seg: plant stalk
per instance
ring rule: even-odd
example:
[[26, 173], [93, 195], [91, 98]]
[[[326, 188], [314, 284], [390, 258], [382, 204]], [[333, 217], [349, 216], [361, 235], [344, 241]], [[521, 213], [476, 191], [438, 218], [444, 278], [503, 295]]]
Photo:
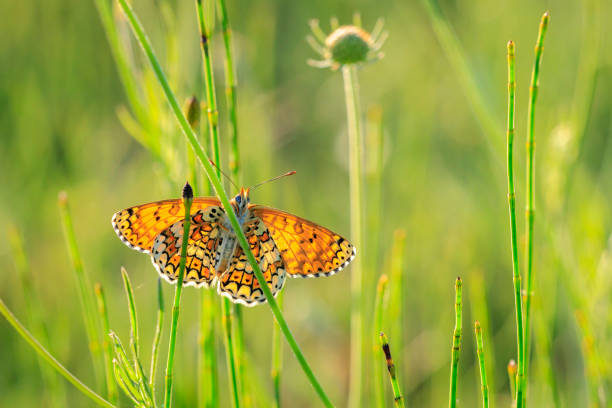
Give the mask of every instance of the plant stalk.
[[460, 277], [457, 277], [455, 285], [455, 289], [456, 295], [455, 300], [455, 326], [453, 336], [450, 382], [449, 401], [449, 408], [456, 408], [457, 398], [456, 394], [457, 392], [457, 386], [458, 368], [459, 356], [461, 347], [462, 325], [462, 281]]
[[128, 19], [134, 34], [149, 61], [183, 133], [193, 148], [195, 153], [214, 188], [228, 217], [239, 243], [243, 249], [266, 298], [267, 302], [287, 341], [309, 381], [325, 406], [329, 407], [333, 406], [314, 374], [297, 343], [286, 322], [255, 258], [251, 250], [245, 235], [234, 212], [221, 182], [209, 160], [208, 156], [198, 141], [196, 136], [187, 121], [170, 86], [140, 22], [126, 0], [118, 0], [121, 7]]
[[527, 154], [527, 175], [526, 234], [525, 263], [527, 278], [526, 289], [523, 351], [522, 356], [523, 360], [518, 369], [523, 368], [523, 372], [521, 388], [523, 392], [523, 402], [518, 403], [518, 407], [525, 406], [527, 386], [527, 372], [530, 338], [531, 307], [533, 294], [533, 260], [534, 238], [535, 206], [535, 108], [539, 85], [539, 76], [543, 47], [543, 43], [547, 29], [550, 17], [547, 11], [542, 17], [540, 24], [535, 50], [535, 59], [532, 72], [529, 96], [527, 142], [526, 146]]
[[[353, 65], [346, 65], [342, 68], [347, 116], [349, 155], [350, 212], [351, 232], [353, 243], [357, 248], [364, 248], [362, 237], [363, 213], [363, 198], [362, 189], [363, 183], [362, 160], [362, 142], [361, 109], [359, 99], [359, 86], [357, 74], [357, 67]], [[361, 407], [363, 354], [363, 288], [363, 273], [361, 257], [356, 257], [352, 264], [351, 275], [351, 324], [349, 406], [353, 408]]]

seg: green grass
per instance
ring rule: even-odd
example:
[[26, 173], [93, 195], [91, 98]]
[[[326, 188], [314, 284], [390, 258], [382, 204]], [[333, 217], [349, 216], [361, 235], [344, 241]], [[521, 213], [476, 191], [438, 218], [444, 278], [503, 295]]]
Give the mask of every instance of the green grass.
[[[167, 356], [170, 336], [174, 343], [172, 399], [175, 406], [384, 406], [399, 394], [407, 406], [440, 406], [449, 403], [449, 332], [456, 317], [448, 307], [449, 282], [460, 273], [463, 279], [463, 318], [482, 322], [481, 330], [463, 331], [461, 354], [453, 374], [456, 406], [510, 406], [514, 399], [519, 406], [609, 406], [612, 379], [610, 320], [612, 201], [609, 84], [605, 62], [610, 59], [605, 24], [612, 12], [601, 0], [555, 2], [550, 11], [555, 18], [545, 41], [546, 62], [541, 63], [544, 31], [535, 39], [536, 24], [548, 4], [538, 1], [501, 9], [481, 0], [459, 10], [437, 0], [364, 4], [352, 23], [369, 27], [381, 16], [390, 34], [382, 60], [327, 72], [312, 70], [304, 63], [313, 53], [304, 42], [310, 19], [331, 20], [331, 31], [350, 20], [355, 4], [257, 3], [216, 0], [186, 3], [129, 1], [145, 27], [137, 36], [117, 0], [96, 0], [80, 4], [51, 0], [34, 9], [16, 3], [0, 7], [6, 19], [0, 61], [7, 68], [0, 83], [1, 173], [0, 227], [15, 225], [0, 246], [1, 289], [0, 350], [0, 406], [161, 406], [166, 393], [156, 361]], [[280, 299], [252, 309], [227, 303], [212, 290], [185, 288], [181, 293], [179, 330], [164, 321], [164, 292], [176, 289], [159, 280], [147, 257], [126, 249], [115, 237], [107, 220], [118, 208], [173, 197], [187, 179], [199, 195], [217, 195], [228, 204], [217, 168], [207, 165], [209, 157], [239, 185], [248, 185], [292, 169], [299, 176], [258, 190], [252, 201], [286, 210], [316, 221], [357, 243], [358, 263], [329, 279], [289, 280]], [[506, 101], [504, 45], [509, 38], [517, 42], [511, 101]], [[389, 335], [395, 381], [386, 378], [380, 331]], [[325, 55], [327, 23], [312, 29], [316, 46]], [[70, 203], [58, 212], [53, 199], [62, 188], [70, 192]], [[200, 22], [204, 28], [207, 52], [200, 45]], [[373, 35], [384, 38], [382, 23], [376, 23]], [[515, 214], [524, 204], [528, 210], [526, 218]], [[537, 45], [534, 69], [531, 58], [534, 41]], [[509, 133], [504, 158], [504, 127]], [[339, 79], [347, 75], [347, 94]], [[504, 368], [510, 357], [518, 363]], [[200, 124], [191, 114], [202, 113]]]

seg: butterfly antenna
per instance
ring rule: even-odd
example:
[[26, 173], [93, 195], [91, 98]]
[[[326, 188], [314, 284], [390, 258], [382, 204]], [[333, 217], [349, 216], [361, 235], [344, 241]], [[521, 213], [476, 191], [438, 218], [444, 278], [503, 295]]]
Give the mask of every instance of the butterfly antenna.
[[287, 176], [290, 176], [296, 174], [296, 171], [290, 171], [286, 173], [275, 177], [265, 181], [259, 183], [254, 186], [250, 187], [250, 190], [253, 190], [260, 186], [269, 182], [271, 182]]
[[236, 190], [240, 190], [230, 177], [221, 170], [222, 169], [218, 167], [214, 161], [209, 159], [209, 163], [219, 171], [234, 187]]

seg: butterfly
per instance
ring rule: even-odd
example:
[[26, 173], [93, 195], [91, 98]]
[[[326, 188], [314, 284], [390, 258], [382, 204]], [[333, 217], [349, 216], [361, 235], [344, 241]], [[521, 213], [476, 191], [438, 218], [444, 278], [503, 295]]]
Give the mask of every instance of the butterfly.
[[[312, 222], [276, 209], [250, 203], [249, 189], [242, 188], [230, 203], [272, 293], [276, 296], [283, 287], [286, 277], [317, 277], [333, 275], [346, 267], [355, 257], [356, 249], [348, 240], [326, 228]], [[266, 299], [243, 250], [239, 243], [220, 200], [215, 197], [193, 198], [190, 213], [191, 217], [183, 286], [216, 287], [218, 293], [236, 303], [251, 306], [263, 303]], [[113, 214], [112, 225], [119, 238], [129, 247], [150, 255], [153, 265], [161, 276], [170, 283], [176, 283], [179, 271], [180, 253], [184, 231], [184, 203], [179, 199], [154, 202], [128, 208]]]

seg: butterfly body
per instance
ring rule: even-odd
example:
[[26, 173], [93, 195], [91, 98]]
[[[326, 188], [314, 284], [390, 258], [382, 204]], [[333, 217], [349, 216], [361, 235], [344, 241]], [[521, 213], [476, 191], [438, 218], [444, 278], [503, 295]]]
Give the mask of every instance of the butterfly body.
[[[355, 257], [355, 249], [347, 240], [325, 228], [291, 214], [267, 207], [250, 204], [248, 189], [242, 189], [230, 203], [249, 244], [250, 249], [262, 270], [266, 283], [275, 296], [282, 288], [287, 275], [293, 277], [308, 277], [329, 276], [343, 269]], [[265, 302], [265, 297], [224, 209], [217, 198], [211, 197], [195, 198], [192, 205], [185, 274], [183, 285], [215, 287], [220, 295], [228, 297], [234, 302], [250, 306]], [[180, 251], [183, 237], [184, 207], [181, 200], [166, 200], [133, 207], [117, 212], [112, 219], [113, 227], [122, 241], [132, 248], [151, 255], [152, 263], [161, 276], [172, 284], [177, 282], [180, 259]]]

